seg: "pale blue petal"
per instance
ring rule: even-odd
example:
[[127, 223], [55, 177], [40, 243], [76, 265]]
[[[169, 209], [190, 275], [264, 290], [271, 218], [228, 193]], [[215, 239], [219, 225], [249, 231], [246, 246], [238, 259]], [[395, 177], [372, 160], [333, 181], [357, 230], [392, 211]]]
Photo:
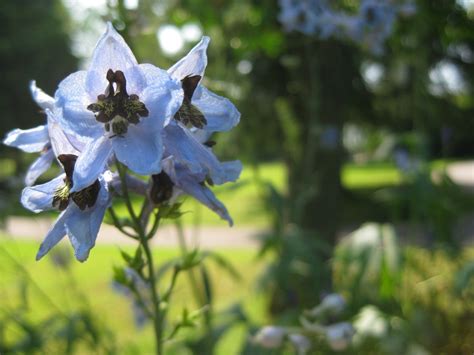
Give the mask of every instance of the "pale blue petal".
[[[95, 137], [104, 133], [103, 125], [96, 120], [94, 115], [91, 111], [87, 110], [87, 106], [92, 103], [97, 101], [97, 95], [89, 95], [86, 90], [85, 83], [87, 71], [78, 71], [68, 76], [59, 84], [58, 89], [55, 94], [56, 104], [62, 111], [58, 118], [65, 130], [74, 132], [81, 136]], [[102, 91], [106, 90], [104, 85]]]
[[107, 200], [109, 194], [104, 189], [104, 185], [101, 183], [101, 190], [95, 206], [89, 209], [82, 211], [72, 202], [68, 207], [70, 213], [65, 221], [66, 230], [72, 245], [75, 251], [75, 256], [77, 260], [83, 262], [88, 258], [90, 250], [94, 245], [106, 210], [109, 204]]
[[141, 101], [144, 102], [150, 113], [148, 117], [141, 119], [140, 124], [147, 126], [147, 129], [161, 130], [162, 127], [168, 123], [181, 106], [183, 98], [182, 88], [180, 82], [171, 78], [167, 72], [150, 64], [143, 64], [139, 66], [146, 79], [147, 87], [139, 96]]
[[122, 137], [116, 137], [112, 138], [113, 149], [116, 155], [117, 160], [126, 165], [129, 169], [138, 174], [145, 175], [158, 174], [161, 170], [161, 159], [163, 151], [163, 145], [161, 135], [156, 133], [156, 130], [150, 130], [141, 125], [141, 124], [128, 126], [128, 132]]
[[221, 168], [225, 177], [224, 178], [225, 182], [235, 182], [239, 177], [242, 171], [243, 167], [241, 162], [237, 160], [233, 161], [225, 162], [221, 163]]
[[63, 221], [67, 218], [68, 210], [64, 210], [59, 216], [55, 223], [46, 236], [40, 247], [38, 252], [36, 256], [37, 261], [41, 259], [44, 255], [48, 253], [50, 249], [54, 247], [66, 234], [66, 229]]
[[166, 155], [171, 155], [179, 162], [183, 164], [194, 174], [203, 173], [205, 176], [210, 170], [219, 169], [219, 162], [212, 152], [212, 151], [196, 140], [187, 129], [179, 124], [173, 122], [165, 127], [163, 138], [166, 149]]
[[199, 142], [203, 144], [204, 143], [210, 140], [211, 136], [212, 136], [213, 132], [210, 132], [205, 129], [199, 129], [195, 127], [193, 127], [189, 129], [193, 137]]
[[38, 104], [37, 105], [43, 109], [48, 109], [52, 110], [54, 107], [54, 102], [55, 104], [54, 98], [48, 95], [42, 90], [36, 86], [36, 80], [35, 82], [34, 80], [30, 82], [30, 91], [34, 101]]
[[233, 221], [228, 212], [225, 206], [217, 199], [213, 193], [209, 188], [202, 184], [191, 175], [190, 175], [183, 169], [177, 168], [176, 175], [175, 175], [177, 180], [172, 182], [175, 182], [178, 188], [182, 189], [186, 193], [192, 196], [212, 210], [219, 215], [222, 219], [227, 220], [230, 226], [233, 226]]
[[24, 207], [29, 210], [33, 212], [38, 213], [43, 211], [52, 209], [53, 205], [52, 203], [55, 191], [62, 183], [63, 185], [65, 175], [63, 174], [44, 184], [24, 188], [22, 192], [21, 198], [21, 202]]
[[112, 139], [122, 139], [118, 137], [111, 139], [105, 136], [102, 136], [97, 139], [90, 142], [81, 153], [78, 157], [74, 168], [73, 179], [73, 186], [70, 192], [77, 192], [93, 184], [98, 178], [100, 174], [104, 172], [108, 160], [111, 155], [112, 149]]
[[240, 113], [234, 105], [226, 98], [217, 95], [200, 85], [193, 96], [192, 100], [192, 104], [199, 108], [204, 115], [207, 121], [205, 128], [206, 131], [214, 132], [219, 131], [228, 131], [237, 125], [240, 120]]
[[51, 143], [52, 149], [55, 155], [58, 156], [62, 154], [68, 154], [79, 155], [79, 151], [74, 147], [69, 138], [63, 130], [53, 112], [49, 110], [46, 110], [47, 115], [48, 119], [48, 130]]
[[33, 185], [38, 178], [40, 176], [49, 169], [53, 160], [55, 159], [55, 154], [50, 147], [46, 152], [42, 153], [30, 166], [25, 177], [25, 186], [29, 186]]
[[42, 151], [49, 143], [49, 137], [47, 127], [46, 125], [42, 125], [31, 129], [24, 130], [20, 129], [15, 129], [9, 132], [3, 142], [5, 145], [18, 148], [24, 151], [29, 153]]
[[206, 52], [210, 41], [210, 37], [204, 36], [198, 44], [184, 57], [170, 68], [168, 69], [168, 73], [175, 78], [181, 80], [188, 76], [193, 76], [198, 75], [202, 77], [204, 76], [205, 69], [207, 65], [207, 56]]
[[[143, 80], [140, 71], [132, 68], [137, 66], [137, 61], [131, 50], [122, 37], [113, 27], [109, 21], [105, 34], [99, 40], [94, 50], [86, 79], [88, 92], [95, 96], [103, 93], [108, 83], [106, 79], [106, 73], [110, 68], [114, 71], [119, 70], [123, 71], [126, 76], [127, 81], [127, 85], [133, 85]], [[130, 93], [138, 93], [127, 90]]]
[[170, 155], [174, 157], [176, 161], [186, 166], [192, 174], [198, 174], [209, 175], [215, 184], [219, 185], [227, 182], [229, 177], [234, 177], [234, 172], [229, 173], [226, 169], [226, 165], [221, 164], [213, 153], [211, 149], [205, 146], [196, 140], [188, 129], [176, 123], [170, 123], [164, 130], [164, 142], [166, 149], [166, 156]]

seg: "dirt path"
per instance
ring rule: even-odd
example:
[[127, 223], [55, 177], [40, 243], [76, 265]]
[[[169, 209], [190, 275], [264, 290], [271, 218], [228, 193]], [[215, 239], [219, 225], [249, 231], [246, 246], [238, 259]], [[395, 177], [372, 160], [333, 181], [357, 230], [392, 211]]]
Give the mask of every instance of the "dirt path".
[[[263, 232], [263, 229], [252, 227], [223, 227], [202, 227], [198, 229], [194, 227], [185, 227], [184, 232], [188, 246], [199, 246], [205, 249], [230, 248], [258, 248], [257, 235]], [[40, 217], [9, 217], [5, 226], [3, 232], [17, 239], [35, 240], [42, 241], [54, 221], [48, 218]], [[111, 225], [102, 224], [97, 241], [98, 244], [120, 245], [136, 245], [135, 241], [123, 235]], [[177, 232], [175, 227], [171, 225], [165, 225], [160, 230], [153, 240], [153, 245], [160, 246], [174, 247], [179, 245]]]

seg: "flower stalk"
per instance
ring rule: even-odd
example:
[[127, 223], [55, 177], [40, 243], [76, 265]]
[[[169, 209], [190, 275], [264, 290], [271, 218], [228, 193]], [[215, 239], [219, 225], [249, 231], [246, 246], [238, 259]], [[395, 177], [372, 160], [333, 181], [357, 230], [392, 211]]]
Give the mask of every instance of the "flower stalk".
[[[149, 237], [146, 232], [146, 223], [143, 223], [134, 211], [128, 190], [127, 183], [127, 168], [119, 162], [116, 163], [117, 169], [121, 181], [123, 197], [129, 214], [133, 223], [133, 228], [137, 235], [141, 247], [144, 252], [148, 273], [147, 281], [150, 287], [151, 296], [153, 308], [153, 323], [156, 346], [156, 351], [157, 355], [163, 354], [163, 341], [162, 337], [164, 316], [160, 307], [160, 297], [157, 289], [157, 285], [154, 267], [153, 257], [149, 243]], [[159, 219], [161, 215], [157, 214], [154, 219]]]

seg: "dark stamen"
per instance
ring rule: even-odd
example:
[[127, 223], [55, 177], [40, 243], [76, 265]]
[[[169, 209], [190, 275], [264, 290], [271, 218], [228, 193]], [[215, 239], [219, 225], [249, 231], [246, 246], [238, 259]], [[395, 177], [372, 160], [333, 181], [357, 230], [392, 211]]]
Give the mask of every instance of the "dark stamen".
[[110, 69], [106, 73], [106, 78], [109, 83], [104, 94], [99, 95], [97, 98], [98, 101], [89, 105], [87, 109], [95, 113], [97, 121], [105, 124], [104, 127], [107, 132], [112, 131], [113, 136], [122, 136], [127, 133], [129, 124], [138, 124], [141, 117], [147, 117], [149, 112], [144, 103], [140, 101], [138, 96], [134, 94], [129, 95], [126, 86], [126, 79], [124, 74], [121, 70], [114, 71]]
[[171, 179], [166, 173], [162, 171], [158, 174], [152, 176], [152, 186], [150, 192], [150, 198], [155, 204], [159, 204], [163, 203], [167, 201], [172, 197], [173, 189], [174, 184]]
[[101, 186], [98, 180], [97, 180], [91, 185], [80, 191], [71, 193], [70, 191], [73, 186], [73, 182], [72, 178], [74, 171], [74, 167], [77, 160], [77, 156], [72, 154], [64, 154], [58, 156], [58, 159], [63, 166], [66, 176], [64, 179], [64, 184], [58, 187], [55, 192], [52, 203], [53, 207], [57, 208], [61, 211], [65, 210], [69, 204], [71, 198], [82, 211], [87, 207], [93, 207], [96, 203]]
[[207, 121], [202, 112], [195, 106], [191, 104], [192, 97], [197, 86], [201, 78], [198, 74], [194, 76], [188, 76], [181, 80], [184, 94], [182, 105], [176, 113], [174, 118], [182, 123], [187, 126], [193, 126], [202, 130], [207, 123]]

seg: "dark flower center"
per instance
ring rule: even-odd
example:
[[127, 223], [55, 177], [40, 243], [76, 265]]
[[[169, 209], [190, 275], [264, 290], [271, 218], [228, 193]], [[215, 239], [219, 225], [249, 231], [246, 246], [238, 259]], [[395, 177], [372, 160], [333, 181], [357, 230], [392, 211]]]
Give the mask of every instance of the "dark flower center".
[[122, 136], [127, 133], [129, 124], [138, 124], [141, 117], [147, 117], [149, 112], [144, 103], [140, 101], [138, 96], [134, 94], [128, 95], [126, 87], [126, 79], [122, 71], [119, 70], [115, 71], [108, 69], [106, 77], [109, 83], [104, 94], [99, 95], [97, 98], [98, 101], [89, 105], [87, 109], [95, 113], [96, 120], [105, 124], [105, 131], [114, 133], [112, 137], [117, 136]]
[[188, 76], [181, 80], [184, 93], [183, 101], [181, 106], [174, 116], [174, 119], [181, 122], [186, 126], [193, 126], [202, 130], [207, 123], [207, 121], [202, 112], [195, 106], [191, 104], [192, 97], [197, 86], [201, 78], [198, 74], [194, 76]]
[[80, 191], [71, 193], [70, 191], [73, 186], [72, 175], [73, 177], [74, 167], [78, 156], [71, 154], [58, 155], [58, 159], [63, 166], [66, 176], [64, 180], [64, 184], [57, 188], [54, 195], [52, 205], [61, 211], [65, 210], [69, 204], [71, 198], [81, 210], [85, 210], [86, 207], [93, 207], [95, 204], [101, 187], [99, 181], [97, 180], [91, 185]]
[[172, 197], [173, 189], [174, 184], [169, 176], [163, 171], [158, 174], [152, 176], [152, 186], [150, 192], [150, 198], [155, 204], [159, 204], [163, 203], [167, 201]]

